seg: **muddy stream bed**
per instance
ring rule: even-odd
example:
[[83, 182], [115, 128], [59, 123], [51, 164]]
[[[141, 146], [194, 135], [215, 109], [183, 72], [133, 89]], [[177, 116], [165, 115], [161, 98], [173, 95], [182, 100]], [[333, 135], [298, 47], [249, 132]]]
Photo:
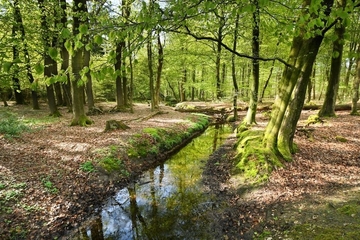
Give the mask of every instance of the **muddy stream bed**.
[[109, 198], [91, 219], [85, 222], [73, 233], [71, 238], [84, 239], [115, 239], [119, 240], [132, 239], [210, 239], [212, 235], [212, 222], [216, 220], [210, 214], [213, 209], [221, 207], [213, 199], [214, 197], [203, 184], [202, 175], [204, 167], [209, 157], [224, 141], [231, 132], [231, 127], [226, 125], [216, 125], [210, 127], [200, 136], [192, 140], [189, 144], [174, 155], [163, 164], [142, 174], [138, 179], [119, 191], [113, 196]]

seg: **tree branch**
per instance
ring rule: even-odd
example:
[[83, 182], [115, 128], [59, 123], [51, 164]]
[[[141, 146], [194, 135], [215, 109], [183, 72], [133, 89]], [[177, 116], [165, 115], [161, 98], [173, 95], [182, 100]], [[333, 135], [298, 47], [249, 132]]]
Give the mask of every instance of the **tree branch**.
[[172, 31], [181, 34], [185, 34], [191, 36], [197, 40], [206, 40], [215, 42], [219, 42], [222, 47], [234, 54], [240, 57], [254, 60], [267, 61], [272, 61], [276, 60], [284, 64], [285, 66], [293, 68], [293, 67], [295, 67], [288, 63], [284, 60], [278, 57], [271, 58], [257, 57], [252, 56], [242, 53], [235, 51], [230, 47], [225, 44], [220, 40], [212, 37], [200, 36], [195, 35], [197, 34], [192, 33], [190, 29], [186, 26], [183, 27], [186, 29], [186, 33], [179, 31], [174, 30]]

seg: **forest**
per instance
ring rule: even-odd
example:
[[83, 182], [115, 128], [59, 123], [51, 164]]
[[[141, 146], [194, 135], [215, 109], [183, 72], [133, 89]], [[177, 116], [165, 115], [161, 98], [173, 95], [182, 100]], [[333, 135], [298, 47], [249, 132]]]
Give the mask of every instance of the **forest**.
[[[330, 238], [334, 236], [347, 239], [359, 237], [360, 208], [357, 202], [360, 175], [359, 142], [360, 121], [358, 110], [360, 76], [360, 1], [354, 0], [182, 0], [0, 0], [0, 93], [2, 104], [0, 110], [0, 236], [7, 239], [68, 239], [71, 231], [78, 228], [104, 201], [144, 172], [160, 164], [214, 124], [227, 124], [234, 130], [224, 145], [215, 151], [204, 168], [204, 181], [219, 202], [228, 204], [228, 208], [213, 212], [219, 220], [214, 239], [265, 239], [269, 237]], [[325, 217], [324, 205], [331, 207], [326, 214], [340, 215], [331, 227], [306, 221]], [[155, 238], [139, 215], [134, 215], [143, 225], [146, 239]], [[301, 220], [293, 219], [292, 212], [302, 212]], [[328, 199], [332, 193], [337, 198], [345, 201]], [[216, 136], [220, 135], [221, 128], [216, 128]], [[220, 190], [217, 184], [227, 186]]]

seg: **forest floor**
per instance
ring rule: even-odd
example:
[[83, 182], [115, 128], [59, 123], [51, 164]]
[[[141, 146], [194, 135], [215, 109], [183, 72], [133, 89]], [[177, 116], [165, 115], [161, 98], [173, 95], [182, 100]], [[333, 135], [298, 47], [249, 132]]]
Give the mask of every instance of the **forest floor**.
[[[299, 149], [291, 163], [286, 163], [284, 167], [274, 171], [267, 182], [260, 185], [253, 185], [241, 177], [230, 175], [233, 164], [233, 145], [237, 139], [232, 137], [210, 157], [204, 172], [204, 184], [217, 195], [219, 203], [228, 202], [227, 206], [212, 213], [217, 221], [213, 223], [216, 230], [215, 239], [359, 239], [360, 225], [360, 129], [360, 117], [352, 116], [346, 111], [337, 113], [337, 118], [324, 119], [324, 123], [305, 126], [307, 117], [317, 111], [303, 111], [294, 140]], [[36, 126], [37, 130], [22, 134], [19, 138], [8, 139], [0, 135], [0, 239], [52, 239], [61, 237], [65, 232], [74, 228], [93, 212], [105, 199], [127, 183], [127, 177], [116, 181], [102, 174], [85, 172], [81, 168], [82, 164], [94, 158], [97, 151], [113, 145], [126, 144], [130, 137], [147, 127], [168, 127], [179, 128], [179, 123], [189, 118], [190, 113], [181, 113], [169, 107], [162, 107], [162, 114], [152, 115], [147, 104], [135, 104], [134, 113], [111, 113], [93, 116], [94, 124], [86, 128], [69, 126], [71, 115], [65, 108], [60, 109], [63, 116], [55, 120], [46, 116], [48, 112], [45, 105], [41, 110], [31, 110], [29, 106], [10, 106], [9, 111], [15, 112], [29, 124]], [[124, 162], [124, 167], [131, 177], [156, 164], [157, 159], [148, 159], [149, 161]], [[121, 120], [128, 125], [130, 129], [119, 131], [104, 132], [105, 122], [110, 119]], [[267, 120], [263, 113], [257, 115], [258, 127], [265, 127]], [[246, 113], [240, 112], [241, 117]], [[179, 132], [185, 130], [180, 127]]]

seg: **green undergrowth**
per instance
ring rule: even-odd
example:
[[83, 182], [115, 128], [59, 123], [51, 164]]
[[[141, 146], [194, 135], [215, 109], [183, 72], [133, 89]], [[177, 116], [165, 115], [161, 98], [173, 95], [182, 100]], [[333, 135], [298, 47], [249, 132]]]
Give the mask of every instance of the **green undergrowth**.
[[93, 159], [87, 161], [80, 165], [81, 170], [89, 173], [97, 171], [115, 177], [126, 177], [130, 174], [128, 171], [125, 163], [129, 160], [134, 159], [140, 159], [140, 160], [149, 156], [154, 156], [170, 150], [182, 143], [186, 139], [190, 137], [194, 133], [205, 129], [209, 124], [209, 118], [205, 115], [192, 115], [194, 116], [172, 128], [145, 128], [139, 133], [132, 135], [126, 144], [113, 145], [105, 148], [95, 150]]
[[7, 138], [11, 138], [18, 137], [24, 132], [30, 131], [30, 128], [20, 119], [14, 114], [6, 111], [1, 111], [0, 114], [0, 134], [2, 134]]
[[209, 118], [205, 115], [194, 115], [194, 117], [187, 120], [187, 122], [181, 123], [175, 128], [144, 128], [142, 132], [132, 136], [129, 142], [129, 147], [127, 151], [127, 155], [131, 158], [142, 158], [147, 156], [156, 155], [169, 150], [181, 143], [185, 139], [189, 137], [193, 133], [205, 130], [209, 123]]
[[358, 200], [354, 200], [339, 204], [329, 204], [325, 207], [312, 210], [313, 216], [316, 216], [316, 220], [311, 219], [299, 219], [302, 223], [293, 225], [286, 233], [286, 237], [290, 239], [312, 239], [321, 240], [344, 239], [360, 239], [360, 206]]
[[262, 141], [264, 132], [261, 130], [257, 130], [249, 129], [242, 127], [243, 131], [237, 135], [238, 141], [235, 146], [237, 155], [235, 160], [236, 164], [235, 166], [234, 173], [237, 174], [241, 173], [244, 174], [245, 178], [252, 181], [256, 183], [260, 183], [268, 179], [269, 176], [275, 167], [281, 167], [282, 164], [278, 157], [271, 151], [263, 146]]
[[80, 169], [86, 172], [92, 172], [96, 170], [98, 170], [107, 174], [110, 175], [125, 176], [126, 178], [129, 174], [123, 161], [122, 160], [121, 152], [118, 146], [116, 146], [112, 145], [104, 149], [99, 149], [96, 154], [96, 157], [94, 161], [88, 161], [84, 163], [80, 166]]

